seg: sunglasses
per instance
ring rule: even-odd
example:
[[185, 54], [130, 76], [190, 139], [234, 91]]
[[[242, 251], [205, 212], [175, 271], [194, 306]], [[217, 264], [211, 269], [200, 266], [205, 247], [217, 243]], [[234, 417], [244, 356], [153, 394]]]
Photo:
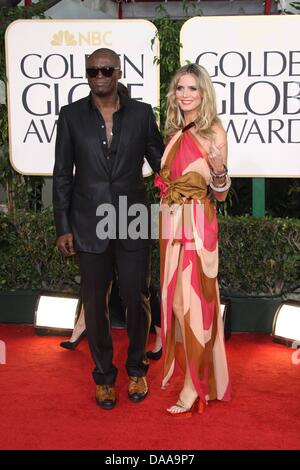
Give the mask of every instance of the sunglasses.
[[86, 68], [86, 73], [89, 78], [95, 78], [98, 76], [99, 72], [105, 77], [112, 77], [113, 74], [115, 70], [120, 70], [120, 68], [118, 67], [111, 67], [107, 66], [109, 67], [100, 67], [90, 68]]

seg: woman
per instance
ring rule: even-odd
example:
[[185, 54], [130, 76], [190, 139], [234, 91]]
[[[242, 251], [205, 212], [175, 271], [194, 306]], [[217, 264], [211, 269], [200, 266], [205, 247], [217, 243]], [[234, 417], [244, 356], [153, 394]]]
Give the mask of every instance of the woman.
[[167, 410], [174, 417], [191, 417], [193, 410], [202, 413], [209, 399], [229, 400], [230, 396], [227, 364], [224, 343], [217, 276], [218, 268], [218, 247], [216, 209], [214, 200], [225, 201], [230, 185], [230, 179], [227, 173], [227, 137], [216, 112], [216, 101], [213, 86], [207, 71], [201, 66], [194, 64], [183, 66], [175, 75], [169, 87], [166, 124], [166, 135], [169, 140], [162, 161], [162, 170], [154, 182], [161, 189], [161, 219], [160, 232], [163, 348], [164, 352], [163, 389], [173, 374], [176, 359], [185, 372], [184, 383], [177, 402]]

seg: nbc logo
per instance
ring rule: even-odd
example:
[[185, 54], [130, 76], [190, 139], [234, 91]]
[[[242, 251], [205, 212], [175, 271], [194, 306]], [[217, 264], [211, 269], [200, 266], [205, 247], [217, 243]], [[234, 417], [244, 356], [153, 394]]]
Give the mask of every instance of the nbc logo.
[[77, 43], [75, 39], [73, 34], [72, 34], [68, 31], [58, 31], [57, 33], [53, 35], [52, 39], [51, 44], [57, 46], [65, 45], [72, 46], [77, 45]]
[[84, 33], [72, 33], [66, 30], [60, 30], [53, 34], [51, 41], [51, 46], [79, 46], [83, 45], [100, 46], [111, 46], [112, 44], [109, 37], [113, 33], [110, 31], [103, 32], [99, 31], [92, 31]]

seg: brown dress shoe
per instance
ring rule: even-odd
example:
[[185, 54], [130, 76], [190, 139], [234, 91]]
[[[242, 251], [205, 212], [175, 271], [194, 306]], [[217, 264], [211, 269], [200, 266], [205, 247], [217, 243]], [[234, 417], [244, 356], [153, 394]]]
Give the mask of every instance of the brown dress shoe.
[[148, 387], [147, 383], [146, 378], [145, 376], [141, 377], [131, 376], [129, 379], [128, 396], [131, 401], [135, 402], [139, 402], [141, 401], [147, 396], [148, 392]]
[[113, 385], [96, 385], [96, 403], [101, 407], [104, 409], [108, 410], [114, 408], [114, 407], [116, 403], [116, 395], [115, 386]]

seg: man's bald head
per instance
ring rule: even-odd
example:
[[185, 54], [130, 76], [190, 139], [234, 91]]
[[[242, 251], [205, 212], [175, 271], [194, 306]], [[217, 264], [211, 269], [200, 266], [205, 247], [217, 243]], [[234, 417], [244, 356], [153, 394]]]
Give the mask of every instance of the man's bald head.
[[100, 48], [96, 50], [93, 53], [87, 57], [87, 66], [90, 62], [90, 61], [96, 58], [102, 57], [109, 58], [113, 61], [113, 65], [117, 67], [121, 67], [121, 63], [119, 55], [114, 51], [110, 49], [106, 48]]

